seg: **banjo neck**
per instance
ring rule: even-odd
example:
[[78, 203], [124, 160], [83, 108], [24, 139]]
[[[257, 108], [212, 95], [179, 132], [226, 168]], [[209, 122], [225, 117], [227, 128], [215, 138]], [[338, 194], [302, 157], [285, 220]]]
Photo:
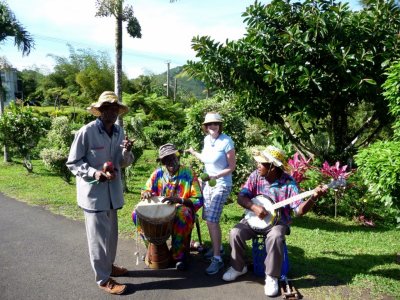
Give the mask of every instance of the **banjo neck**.
[[[314, 189], [299, 194], [291, 197], [285, 200], [275, 203], [270, 207], [274, 210], [275, 210], [282, 207], [302, 199], [313, 195], [316, 189], [315, 187]], [[344, 178], [340, 178], [338, 179], [333, 181], [328, 184], [324, 185], [324, 187], [331, 188], [343, 187], [347, 184]]]
[[275, 210], [276, 209], [283, 207], [294, 202], [305, 198], [310, 196], [314, 194], [315, 190], [315, 189], [308, 191], [296, 195], [279, 202], [275, 203], [270, 207]]

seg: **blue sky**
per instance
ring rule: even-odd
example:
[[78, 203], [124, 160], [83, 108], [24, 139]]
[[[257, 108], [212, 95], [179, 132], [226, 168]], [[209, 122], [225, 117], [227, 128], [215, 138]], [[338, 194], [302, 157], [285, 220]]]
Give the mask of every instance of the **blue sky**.
[[[138, 19], [142, 28], [142, 39], [131, 39], [124, 30], [123, 41], [123, 68], [130, 79], [150, 72], [158, 74], [166, 70], [168, 60], [171, 68], [182, 65], [189, 59], [195, 59], [195, 54], [191, 47], [191, 40], [194, 35], [208, 35], [218, 41], [240, 38], [246, 32], [241, 15], [254, 0], [180, 0], [172, 4], [167, 0], [125, 0], [125, 3], [133, 5], [135, 15]], [[5, 56], [12, 66], [18, 69], [37, 67], [44, 72], [50, 72], [54, 64], [54, 60], [48, 54], [64, 57], [69, 57], [68, 43], [75, 49], [88, 49], [107, 52], [112, 63], [114, 63], [114, 18], [103, 18], [95, 17], [95, 0], [5, 0], [17, 19], [33, 37], [35, 41], [35, 47], [28, 56], [23, 57], [14, 45], [13, 39], [9, 39], [4, 43], [0, 43], [0, 56]], [[352, 7], [359, 7], [352, 1]]]

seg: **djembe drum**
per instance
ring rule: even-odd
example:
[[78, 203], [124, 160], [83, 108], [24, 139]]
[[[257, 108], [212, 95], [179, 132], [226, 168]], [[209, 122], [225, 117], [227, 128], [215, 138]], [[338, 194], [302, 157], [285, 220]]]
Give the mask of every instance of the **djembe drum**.
[[175, 216], [176, 206], [160, 202], [164, 197], [156, 197], [154, 196], [147, 200], [140, 201], [135, 208], [136, 212], [138, 225], [140, 226], [147, 241], [149, 242], [145, 260], [146, 265], [153, 269], [160, 269], [168, 267], [170, 259], [170, 252], [166, 242], [171, 234], [173, 220]]

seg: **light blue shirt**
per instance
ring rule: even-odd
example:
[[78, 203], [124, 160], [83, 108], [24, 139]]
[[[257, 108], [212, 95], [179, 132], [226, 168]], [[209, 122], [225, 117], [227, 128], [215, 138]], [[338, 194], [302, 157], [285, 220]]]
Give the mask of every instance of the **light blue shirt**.
[[[227, 153], [234, 148], [234, 144], [232, 140], [227, 134], [221, 133], [215, 141], [211, 136], [212, 135], [207, 135], [204, 139], [204, 147], [201, 153], [201, 159], [205, 166], [205, 171], [208, 175], [213, 176], [218, 175], [221, 171], [229, 167], [227, 156]], [[217, 178], [217, 185], [232, 186], [232, 173], [223, 177]]]
[[[111, 137], [107, 134], [102, 125], [101, 121], [98, 119], [82, 127], [76, 134], [70, 149], [68, 160], [66, 164], [69, 169], [76, 177], [77, 195], [78, 205], [87, 211], [103, 211], [121, 208], [124, 203], [121, 176], [122, 168], [131, 164], [134, 158], [131, 152], [120, 146], [125, 136], [122, 128], [117, 125], [114, 125]], [[111, 161], [115, 168], [116, 178], [112, 180], [98, 183], [93, 183], [95, 171], [102, 170], [103, 164], [107, 161]]]

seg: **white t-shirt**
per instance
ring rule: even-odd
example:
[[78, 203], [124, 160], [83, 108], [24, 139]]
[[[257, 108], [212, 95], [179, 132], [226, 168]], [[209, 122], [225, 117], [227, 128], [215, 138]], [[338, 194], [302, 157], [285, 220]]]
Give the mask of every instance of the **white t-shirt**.
[[[228, 167], [227, 153], [234, 148], [234, 144], [232, 140], [227, 134], [221, 133], [215, 141], [211, 136], [212, 135], [207, 135], [204, 139], [204, 147], [201, 153], [201, 159], [205, 166], [205, 172], [211, 176], [215, 176]], [[232, 172], [228, 175], [217, 179], [217, 185], [232, 186]]]

